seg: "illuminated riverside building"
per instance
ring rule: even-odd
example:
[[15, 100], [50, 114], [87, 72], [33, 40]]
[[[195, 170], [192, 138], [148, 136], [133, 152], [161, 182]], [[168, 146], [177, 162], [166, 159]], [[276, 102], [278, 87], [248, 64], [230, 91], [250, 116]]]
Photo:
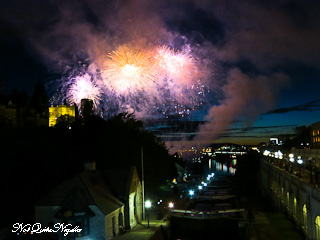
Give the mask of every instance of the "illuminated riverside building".
[[320, 238], [320, 188], [317, 182], [309, 183], [309, 176], [300, 177], [282, 169], [266, 159], [262, 159], [260, 165], [261, 189], [262, 194], [269, 199], [274, 207], [279, 210], [286, 213], [289, 218], [293, 221], [296, 228], [302, 231], [306, 239], [319, 240]]
[[62, 105], [58, 105], [54, 107], [49, 107], [49, 127], [52, 127], [56, 125], [57, 123], [57, 119], [62, 116], [76, 117], [75, 116], [75, 106]]
[[311, 131], [312, 147], [315, 148], [320, 148], [320, 122], [318, 122], [311, 125]]

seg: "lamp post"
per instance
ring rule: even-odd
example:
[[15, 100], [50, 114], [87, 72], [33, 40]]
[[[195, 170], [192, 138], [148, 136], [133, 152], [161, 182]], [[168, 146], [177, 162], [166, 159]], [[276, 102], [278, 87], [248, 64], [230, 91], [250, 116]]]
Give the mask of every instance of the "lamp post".
[[313, 175], [312, 171], [313, 167], [313, 163], [311, 159], [310, 162], [310, 182], [312, 185], [313, 181]]
[[302, 177], [301, 174], [301, 166], [303, 163], [303, 159], [302, 161], [301, 156], [299, 159], [299, 156], [297, 162], [299, 165], [299, 177], [301, 178]]
[[290, 153], [292, 154], [289, 154], [289, 161], [291, 162], [290, 166], [290, 170], [289, 170], [292, 174], [293, 172], [293, 168], [292, 170], [293, 166], [292, 165], [294, 161], [294, 154]]
[[[144, 202], [145, 194], [144, 179], [144, 168], [143, 153], [143, 148], [141, 145], [141, 165], [142, 177], [141, 181], [142, 179], [142, 203], [145, 203]], [[145, 217], [145, 205], [143, 204], [142, 209], [142, 218], [144, 221]]]
[[145, 203], [145, 207], [147, 210], [148, 225], [148, 229], [149, 227], [149, 214], [150, 210], [148, 209], [150, 209], [152, 204], [151, 205], [151, 201], [147, 200]]

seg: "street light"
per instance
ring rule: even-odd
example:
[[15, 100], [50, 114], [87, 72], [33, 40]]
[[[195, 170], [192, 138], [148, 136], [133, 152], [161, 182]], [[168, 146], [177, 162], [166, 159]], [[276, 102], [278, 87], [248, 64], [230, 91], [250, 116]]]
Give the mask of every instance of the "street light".
[[301, 156], [299, 159], [299, 156], [297, 162], [299, 165], [299, 177], [301, 177], [301, 166], [303, 163], [303, 159], [302, 161]]
[[149, 214], [150, 210], [149, 210], [151, 207], [152, 206], [151, 201], [147, 200], [145, 203], [145, 208], [149, 211], [147, 211], [148, 225], [148, 229], [149, 227]]
[[171, 210], [174, 206], [174, 203], [173, 202], [169, 202], [168, 206]]

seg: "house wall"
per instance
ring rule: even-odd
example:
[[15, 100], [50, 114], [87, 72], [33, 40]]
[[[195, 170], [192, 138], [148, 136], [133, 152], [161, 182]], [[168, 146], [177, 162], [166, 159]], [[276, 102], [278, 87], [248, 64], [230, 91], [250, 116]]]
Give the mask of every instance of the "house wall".
[[[307, 239], [320, 239], [320, 230], [318, 226], [319, 233], [317, 237], [317, 227], [315, 223], [316, 217], [320, 215], [320, 191], [309, 184], [303, 181], [298, 177], [283, 170], [266, 161], [261, 160], [261, 186], [262, 194], [269, 198], [275, 208], [276, 208], [287, 213], [288, 217], [295, 222], [297, 229], [301, 229]], [[306, 215], [303, 211], [305, 205], [307, 210]]]
[[129, 221], [127, 221], [129, 225], [130, 229], [131, 228], [137, 225], [142, 219], [142, 188], [138, 173], [137, 174], [136, 168], [133, 173], [133, 175], [130, 187], [129, 199], [128, 204], [129, 210], [127, 216]]
[[[105, 224], [105, 215], [101, 212], [97, 206], [93, 205], [89, 205], [89, 208], [94, 212], [95, 216], [89, 219], [89, 236], [86, 236], [90, 239], [100, 240], [104, 240], [106, 239], [105, 230], [103, 227]], [[79, 238], [79, 240], [81, 239], [83, 240], [87, 237], [82, 237], [84, 238]]]
[[[121, 227], [119, 225], [119, 218], [120, 216], [124, 217], [124, 207], [121, 207], [115, 211], [105, 216], [105, 232], [106, 240], [114, 239], [115, 237], [119, 235]], [[114, 228], [113, 226], [113, 220], [115, 224]], [[124, 223], [124, 219], [122, 222]], [[114, 217], [114, 221], [113, 219]]]
[[35, 222], [37, 223], [41, 223], [41, 226], [46, 227], [48, 227], [48, 223], [51, 222], [54, 224], [62, 221], [59, 220], [54, 218], [55, 213], [57, 212], [60, 207], [61, 206], [35, 206]]

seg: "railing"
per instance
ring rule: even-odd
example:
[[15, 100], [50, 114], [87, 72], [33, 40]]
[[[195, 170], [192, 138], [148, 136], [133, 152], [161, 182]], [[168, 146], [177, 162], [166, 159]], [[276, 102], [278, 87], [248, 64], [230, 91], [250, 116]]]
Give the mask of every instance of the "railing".
[[206, 211], [188, 210], [176, 209], [172, 209], [171, 212], [174, 213], [190, 214], [203, 215], [207, 216], [210, 215], [227, 214], [243, 212], [246, 210], [244, 209], [228, 209], [224, 210]]

